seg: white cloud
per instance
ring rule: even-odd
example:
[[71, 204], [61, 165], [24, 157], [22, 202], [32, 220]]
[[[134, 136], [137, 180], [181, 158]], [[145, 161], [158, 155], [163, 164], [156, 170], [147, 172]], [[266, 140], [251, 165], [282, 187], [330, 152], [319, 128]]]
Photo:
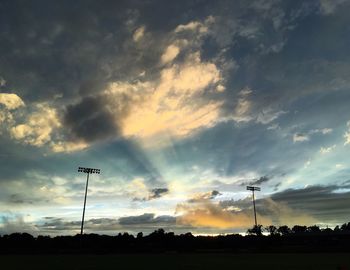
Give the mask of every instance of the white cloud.
[[329, 147], [321, 147], [320, 151], [318, 151], [322, 154], [324, 154], [329, 153], [336, 148], [336, 145], [333, 145]]
[[50, 141], [51, 139], [51, 134], [55, 128], [62, 126], [58, 118], [56, 110], [45, 103], [41, 103], [36, 105], [36, 109], [33, 113], [29, 114], [25, 122], [25, 123], [17, 125], [11, 128], [10, 131], [11, 136], [17, 140], [21, 141], [26, 144], [37, 146], [41, 146]]
[[297, 133], [296, 132], [293, 136], [293, 142], [302, 142], [309, 141], [309, 136], [305, 134]]
[[133, 40], [136, 42], [140, 41], [144, 36], [145, 31], [145, 27], [143, 26], [142, 26], [137, 29], [135, 31], [133, 35]]
[[162, 55], [161, 58], [161, 62], [164, 64], [168, 63], [174, 60], [178, 54], [179, 54], [180, 50], [178, 46], [172, 44], [167, 47], [165, 51]]
[[18, 95], [9, 93], [0, 93], [0, 104], [3, 104], [7, 109], [12, 110], [13, 110], [25, 105], [23, 101]]

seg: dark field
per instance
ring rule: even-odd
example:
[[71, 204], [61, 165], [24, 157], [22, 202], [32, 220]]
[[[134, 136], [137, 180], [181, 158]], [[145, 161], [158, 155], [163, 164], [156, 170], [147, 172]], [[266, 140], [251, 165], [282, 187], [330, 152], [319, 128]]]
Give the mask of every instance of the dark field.
[[219, 254], [212, 253], [189, 254], [150, 254], [96, 255], [0, 255], [2, 269], [43, 269], [47, 270], [84, 269], [155, 269], [169, 270], [174, 269], [199, 269], [203, 270], [208, 269], [274, 269], [278, 270], [293, 269], [311, 269], [320, 270], [337, 269], [341, 270], [350, 269], [350, 257], [348, 253], [328, 253], [296, 254]]

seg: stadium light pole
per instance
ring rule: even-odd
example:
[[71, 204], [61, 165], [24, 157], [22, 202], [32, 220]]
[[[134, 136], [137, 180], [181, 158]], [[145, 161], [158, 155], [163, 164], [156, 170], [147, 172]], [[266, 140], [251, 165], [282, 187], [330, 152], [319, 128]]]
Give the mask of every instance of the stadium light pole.
[[89, 176], [91, 174], [100, 174], [100, 169], [89, 168], [83, 167], [79, 167], [78, 170], [78, 172], [86, 173], [87, 175], [86, 185], [85, 192], [84, 202], [83, 209], [82, 219], [81, 226], [81, 236], [83, 233], [84, 223], [85, 211], [87, 195], [88, 188]]
[[260, 187], [248, 186], [247, 185], [247, 190], [253, 191], [252, 192], [253, 200], [254, 214], [255, 222], [255, 226], [257, 226], [256, 208], [255, 203], [255, 196], [254, 192], [256, 191], [260, 191], [261, 190]]

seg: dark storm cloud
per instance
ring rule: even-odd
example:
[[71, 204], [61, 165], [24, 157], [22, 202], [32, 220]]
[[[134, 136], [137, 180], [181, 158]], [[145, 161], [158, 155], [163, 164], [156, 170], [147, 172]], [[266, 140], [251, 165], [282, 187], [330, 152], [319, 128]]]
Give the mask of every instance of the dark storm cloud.
[[[110, 76], [114, 76], [114, 66], [109, 63], [116, 58], [122, 46], [120, 42], [121, 37], [126, 38], [128, 33], [125, 23], [128, 19], [128, 8], [121, 2], [115, 3], [107, 1], [102, 5], [92, 1], [78, 1], [73, 4], [69, 1], [52, 2], [40, 1], [33, 3], [24, 3], [20, 1], [4, 1], [0, 7], [1, 19], [0, 28], [2, 33], [0, 47], [3, 58], [0, 67], [0, 74], [6, 78], [8, 87], [14, 89], [27, 100], [43, 100], [52, 98], [58, 94], [62, 94], [65, 99], [78, 93], [100, 90], [101, 86]], [[93, 89], [83, 87], [88, 82], [96, 84]], [[126, 12], [119, 12], [122, 8]], [[124, 73], [129, 69], [124, 69]]]
[[152, 189], [150, 194], [149, 196], [149, 200], [154, 199], [155, 199], [159, 198], [163, 196], [169, 192], [169, 189], [167, 188], [154, 188], [156, 189]]
[[165, 225], [175, 225], [176, 221], [176, 217], [166, 215], [160, 216], [155, 217], [155, 214], [151, 213], [147, 213], [137, 216], [133, 216], [123, 217], [119, 218], [119, 224], [122, 225], [149, 225], [149, 224], [153, 225], [157, 225], [161, 226], [162, 224]]
[[[45, 217], [41, 223], [36, 224], [37, 229], [42, 233], [46, 232], [51, 233], [56, 231], [60, 233], [72, 232], [74, 230], [80, 230], [81, 225], [81, 221], [68, 221], [62, 218], [54, 218], [50, 217], [50, 218]], [[96, 232], [103, 231], [111, 231], [115, 230], [119, 228], [117, 219], [105, 218], [96, 218], [94, 219], [85, 220], [84, 225], [85, 230], [91, 230]]]
[[211, 193], [211, 199], [215, 198], [217, 196], [222, 195], [219, 191], [215, 190], [214, 189]]
[[32, 194], [28, 196], [28, 194], [21, 194], [17, 193], [15, 194], [11, 194], [8, 199], [8, 202], [12, 204], [25, 204], [23, 205], [32, 204], [48, 203], [51, 201], [48, 199], [42, 198], [37, 196], [34, 194]]
[[82, 139], [87, 142], [92, 142], [98, 140], [114, 137], [118, 135], [118, 129], [115, 123], [115, 117], [106, 108], [106, 101], [101, 97], [85, 97], [81, 102], [75, 105], [69, 105], [67, 108], [64, 119], [64, 124], [70, 131], [73, 137], [77, 139]]
[[274, 177], [270, 177], [266, 175], [264, 176], [262, 176], [258, 178], [249, 180], [241, 180], [242, 184], [241, 182], [240, 186], [253, 185], [251, 186], [258, 185], [262, 185], [260, 184], [266, 183], [272, 179]]
[[[279, 214], [285, 215], [286, 210], [282, 208], [288, 207], [288, 213], [292, 213], [296, 211], [322, 222], [329, 223], [338, 224], [346, 222], [348, 219], [348, 206], [350, 202], [350, 185], [344, 185], [340, 186], [336, 185], [324, 186], [319, 185], [317, 186], [311, 186], [301, 189], [288, 189], [280, 192], [274, 193], [268, 197], [256, 200], [257, 212], [264, 216], [270, 216], [274, 220], [279, 220]], [[244, 198], [246, 199], [221, 201], [219, 205], [226, 209], [232, 207], [237, 207], [241, 209], [247, 209], [252, 208], [252, 201], [250, 197]], [[293, 216], [290, 217], [290, 222], [293, 222]]]
[[329, 186], [310, 186], [303, 189], [288, 189], [284, 191], [272, 194], [271, 197], [275, 202], [284, 202], [294, 209], [300, 209], [322, 220], [326, 220], [339, 223], [347, 221], [349, 219], [348, 214], [348, 206], [350, 202], [350, 196], [349, 185], [340, 186], [334, 185]]
[[169, 189], [167, 188], [154, 188], [149, 191], [148, 197], [139, 198], [137, 197], [133, 198], [133, 201], [148, 201], [160, 198], [169, 193]]
[[262, 185], [260, 184], [265, 183], [269, 181], [269, 179], [270, 181], [272, 177], [264, 176], [260, 177], [259, 179], [255, 179], [250, 182], [249, 181], [249, 185]]
[[249, 197], [247, 197], [243, 199], [235, 200], [234, 199], [221, 201], [220, 200], [219, 205], [224, 209], [226, 209], [232, 206], [237, 207], [238, 207], [241, 209], [247, 209], [251, 207], [252, 205], [252, 199]]
[[[164, 215], [156, 217], [155, 214], [150, 213], [146, 213], [139, 216], [130, 216], [117, 219], [109, 218], [97, 218], [85, 220], [84, 225], [85, 232], [102, 233], [115, 233], [128, 231], [134, 233], [140, 231], [147, 232], [151, 232], [159, 228], [163, 228], [168, 229], [175, 228], [176, 224], [176, 217]], [[41, 220], [41, 221], [34, 225], [32, 223], [31, 227], [41, 234], [46, 233], [55, 233], [59, 234], [72, 233], [72, 231], [80, 231], [81, 221], [70, 221], [62, 218], [46, 217]], [[22, 227], [26, 225], [28, 228], [28, 225], [22, 221], [20, 225]]]

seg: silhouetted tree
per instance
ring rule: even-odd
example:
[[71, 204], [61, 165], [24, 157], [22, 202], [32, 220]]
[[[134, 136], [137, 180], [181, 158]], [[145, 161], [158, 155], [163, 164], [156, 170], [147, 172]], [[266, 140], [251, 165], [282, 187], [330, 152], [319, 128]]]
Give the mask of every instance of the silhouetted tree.
[[307, 232], [307, 228], [306, 226], [296, 225], [294, 227], [293, 225], [292, 231], [293, 233], [298, 234], [306, 233]]
[[277, 230], [279, 234], [280, 233], [282, 235], [287, 235], [291, 233], [291, 229], [286, 225], [282, 225], [284, 226], [280, 226]]
[[142, 239], [143, 237], [143, 233], [141, 232], [140, 231], [137, 235], [137, 239]]
[[273, 236], [274, 235], [278, 235], [277, 228], [276, 226], [272, 225], [268, 226], [266, 226], [265, 229], [265, 231], [269, 233], [269, 235]]
[[261, 236], [262, 234], [262, 230], [263, 226], [259, 224], [258, 225], [254, 225], [253, 228], [247, 230], [247, 233], [250, 235], [254, 235]]
[[[26, 233], [17, 233], [0, 236], [0, 254], [23, 253], [21, 254], [45, 252], [46, 253], [55, 253], [59, 252], [68, 253], [98, 253], [115, 252], [119, 253], [176, 251], [185, 252], [194, 252], [204, 250], [230, 250], [239, 252], [243, 250], [250, 251], [276, 252], [282, 250], [286, 252], [320, 251], [325, 252], [333, 251], [350, 252], [350, 247], [348, 244], [350, 240], [350, 223], [344, 223], [341, 227], [337, 226], [334, 230], [328, 229], [320, 229], [317, 225], [308, 227], [296, 225], [291, 229], [285, 225], [278, 228], [272, 225], [264, 228], [264, 230], [270, 233], [270, 237], [256, 237], [237, 235], [222, 235], [213, 237], [207, 236], [194, 236], [190, 233], [176, 235], [172, 232], [166, 232], [162, 229], [158, 229], [145, 237], [141, 231], [135, 238], [132, 234], [124, 233], [120, 233], [115, 236], [93, 234], [89, 234], [70, 236], [57, 236], [52, 238], [48, 236], [42, 236], [34, 237]], [[263, 228], [261, 224], [248, 230], [247, 234], [261, 236]], [[281, 234], [289, 237], [272, 237]]]
[[321, 228], [320, 230], [319, 226], [315, 225], [311, 226], [310, 225], [307, 229], [308, 232], [313, 233], [320, 233], [321, 232]]
[[333, 231], [338, 233], [342, 231], [341, 230], [338, 224], [337, 227], [336, 225]]
[[341, 231], [350, 231], [350, 222], [348, 223], [346, 223], [342, 224], [341, 229], [340, 227]]
[[328, 234], [330, 234], [334, 231], [330, 228], [328, 227], [323, 229], [322, 228], [322, 232]]

